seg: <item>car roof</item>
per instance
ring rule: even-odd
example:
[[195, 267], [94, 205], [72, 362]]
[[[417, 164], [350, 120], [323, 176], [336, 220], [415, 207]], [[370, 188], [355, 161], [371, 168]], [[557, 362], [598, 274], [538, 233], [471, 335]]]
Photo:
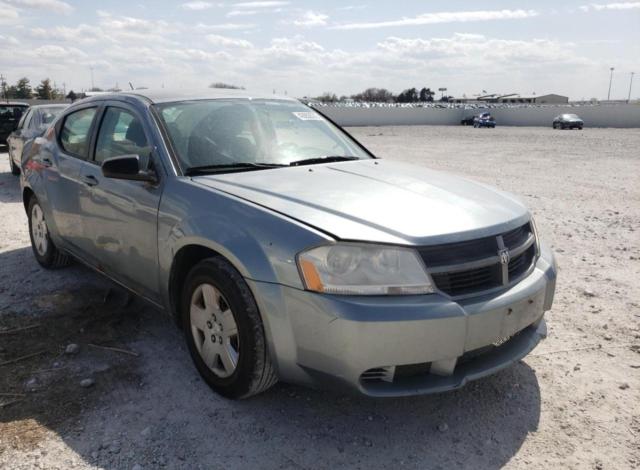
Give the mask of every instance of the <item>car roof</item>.
[[47, 109], [54, 108], [65, 108], [69, 106], [69, 104], [51, 103], [53, 104], [44, 104], [31, 106], [31, 109], [36, 110], [47, 108]]
[[112, 94], [103, 94], [92, 97], [98, 99], [104, 99], [111, 98], [115, 96], [128, 96], [141, 97], [153, 103], [166, 103], [178, 101], [208, 100], [213, 99], [231, 99], [235, 98], [256, 99], [272, 99], [292, 101], [297, 101], [291, 97], [272, 94], [255, 93], [246, 90], [230, 89], [206, 88], [207, 89], [195, 90], [149, 89], [125, 91]]
[[16, 106], [29, 107], [29, 104], [23, 102], [7, 101], [0, 101], [0, 106]]

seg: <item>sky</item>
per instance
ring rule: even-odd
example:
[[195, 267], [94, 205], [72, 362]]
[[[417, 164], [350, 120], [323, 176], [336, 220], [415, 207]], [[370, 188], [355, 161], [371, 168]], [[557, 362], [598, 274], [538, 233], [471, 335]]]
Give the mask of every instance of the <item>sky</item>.
[[[640, 74], [640, 1], [573, 0], [553, 1], [375, 1], [371, 0], [243, 1], [126, 1], [0, 0], [0, 72], [11, 84], [26, 75], [34, 85], [47, 76], [61, 87], [78, 91], [93, 86], [126, 88], [130, 81], [135, 87], [202, 88], [213, 82], [233, 83], [253, 91], [315, 97], [326, 91], [348, 96], [370, 87], [384, 87], [396, 93], [411, 87], [447, 88], [446, 94], [458, 97], [489, 93], [519, 93], [524, 96], [558, 93], [576, 100], [607, 97], [611, 67], [615, 67], [610, 98], [626, 100], [632, 71]], [[640, 98], [640, 76], [635, 75], [632, 98]]]

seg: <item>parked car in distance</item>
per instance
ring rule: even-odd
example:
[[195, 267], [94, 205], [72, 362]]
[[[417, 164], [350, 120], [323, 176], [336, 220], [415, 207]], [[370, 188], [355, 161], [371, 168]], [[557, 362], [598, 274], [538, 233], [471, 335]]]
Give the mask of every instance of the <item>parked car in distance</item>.
[[584, 125], [584, 121], [575, 114], [562, 114], [555, 117], [552, 125], [554, 129], [582, 129]]
[[20, 102], [4, 101], [0, 101], [0, 145], [5, 145], [8, 137], [16, 128], [22, 116], [29, 106], [28, 104]]
[[50, 124], [54, 121], [55, 117], [63, 111], [68, 105], [66, 104], [53, 104], [51, 105], [38, 105], [30, 107], [23, 115], [18, 124], [17, 128], [7, 138], [9, 161], [12, 174], [17, 175], [20, 173], [21, 160], [25, 144], [35, 138], [42, 135]]
[[546, 334], [544, 313], [552, 307], [557, 269], [552, 252], [539, 238], [530, 211], [514, 196], [452, 175], [394, 161], [381, 160], [323, 115], [291, 98], [251, 94], [245, 90], [207, 90], [198, 93], [142, 90], [91, 97], [69, 106], [45, 135], [36, 139], [23, 162], [21, 185], [34, 256], [45, 269], [67, 265], [70, 255], [121, 284], [174, 317], [183, 330], [193, 363], [208, 385], [226, 397], [243, 398], [266, 390], [279, 379], [303, 385], [355, 391], [372, 396], [402, 396], [451, 390], [507, 367], [527, 355]]
[[495, 120], [489, 112], [484, 112], [475, 116], [473, 123], [474, 128], [479, 128], [484, 127], [495, 128], [496, 124]]
[[469, 125], [473, 125], [476, 117], [475, 115], [470, 115], [472, 116], [467, 116], [462, 119], [461, 121], [461, 125], [467, 126]]

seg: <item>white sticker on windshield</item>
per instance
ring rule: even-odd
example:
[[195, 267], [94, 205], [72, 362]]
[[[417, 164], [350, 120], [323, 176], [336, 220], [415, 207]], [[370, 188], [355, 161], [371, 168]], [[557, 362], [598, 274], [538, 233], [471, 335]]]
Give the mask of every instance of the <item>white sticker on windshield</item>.
[[323, 120], [321, 116], [316, 113], [312, 112], [293, 112], [292, 114], [294, 115], [301, 120], [310, 121], [310, 120], [321, 121]]

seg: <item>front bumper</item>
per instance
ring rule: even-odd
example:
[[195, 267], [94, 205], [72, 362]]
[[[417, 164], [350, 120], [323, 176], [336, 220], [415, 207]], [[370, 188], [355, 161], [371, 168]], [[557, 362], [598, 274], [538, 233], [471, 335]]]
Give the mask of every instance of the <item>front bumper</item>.
[[263, 315], [271, 355], [282, 380], [323, 388], [352, 389], [371, 396], [398, 396], [431, 393], [459, 388], [469, 381], [494, 373], [527, 355], [547, 333], [543, 315], [552, 305], [557, 271], [553, 254], [543, 244], [540, 257], [530, 275], [502, 293], [455, 302], [439, 294], [401, 297], [361, 297], [322, 295], [278, 285], [249, 281]]

